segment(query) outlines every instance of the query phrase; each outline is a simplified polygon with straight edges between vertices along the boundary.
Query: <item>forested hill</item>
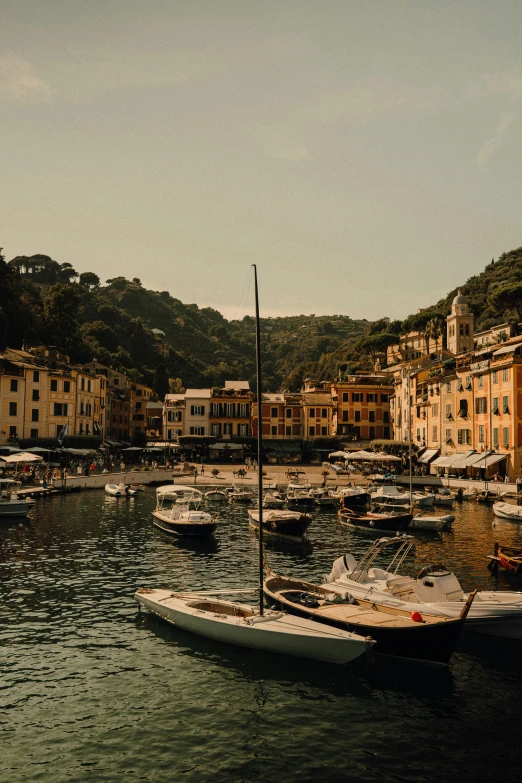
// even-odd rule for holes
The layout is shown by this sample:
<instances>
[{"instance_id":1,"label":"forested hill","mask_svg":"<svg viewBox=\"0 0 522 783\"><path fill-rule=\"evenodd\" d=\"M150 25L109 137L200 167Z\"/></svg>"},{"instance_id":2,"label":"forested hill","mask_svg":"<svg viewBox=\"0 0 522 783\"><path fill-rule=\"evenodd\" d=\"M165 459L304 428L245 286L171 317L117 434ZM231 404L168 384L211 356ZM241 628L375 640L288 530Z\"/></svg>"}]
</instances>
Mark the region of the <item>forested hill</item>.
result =
<instances>
[{"instance_id":1,"label":"forested hill","mask_svg":"<svg viewBox=\"0 0 522 783\"><path fill-rule=\"evenodd\" d=\"M216 310L183 303L169 292L146 290L138 279L112 278L103 283L93 272L78 273L69 263L59 263L44 255L16 257L7 263L0 253L0 348L43 345L52 345L70 356L73 363L95 359L151 385L155 368L162 363L171 379L179 379L177 387L220 386L227 379L248 379L255 388L255 330L252 316L229 322ZM457 288L433 306L402 321L383 318L375 322L351 319L348 315L318 316L306 315L261 319L265 389L298 391L305 376L334 380L340 372L371 368L376 357L403 331L428 328L441 329ZM472 277L460 287L469 298L478 331L504 321L519 323L522 319L522 247L491 262L482 273ZM156 338L153 328L165 332L165 338ZM158 350L161 341L165 344L162 356Z\"/></svg>"},{"instance_id":2,"label":"forested hill","mask_svg":"<svg viewBox=\"0 0 522 783\"><path fill-rule=\"evenodd\" d=\"M180 379L178 386L186 387L222 385L226 379L247 379L255 387L255 320L248 316L239 321L228 321L216 310L183 303L168 292L146 290L138 279L112 278L103 283L91 272L78 273L70 264L60 264L45 255L28 257L17 257L8 262L0 257L0 348L42 345L52 345L76 362L97 360L150 385L157 364L164 364L170 379ZM305 376L335 377L339 363L353 361L353 369L357 368L355 344L371 327L370 322L353 320L347 316L302 316L262 319L265 388L275 391L280 389L299 390ZM153 329L164 331L165 338L155 337ZM158 352L162 342L167 346L162 355Z\"/></svg>"}]
</instances>

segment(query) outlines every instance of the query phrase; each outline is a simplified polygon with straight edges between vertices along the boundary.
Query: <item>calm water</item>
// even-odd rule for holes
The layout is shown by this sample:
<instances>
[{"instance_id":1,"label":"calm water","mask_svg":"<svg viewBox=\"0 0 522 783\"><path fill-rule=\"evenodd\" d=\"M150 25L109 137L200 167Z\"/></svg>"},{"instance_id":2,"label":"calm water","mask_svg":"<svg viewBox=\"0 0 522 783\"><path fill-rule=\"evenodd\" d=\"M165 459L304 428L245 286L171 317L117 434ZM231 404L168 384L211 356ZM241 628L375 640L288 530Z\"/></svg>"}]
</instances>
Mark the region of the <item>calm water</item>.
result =
<instances>
[{"instance_id":1,"label":"calm water","mask_svg":"<svg viewBox=\"0 0 522 783\"><path fill-rule=\"evenodd\" d=\"M215 541L187 544L172 540L151 526L154 490L148 490L132 500L119 500L94 492L53 499L39 505L29 526L0 522L1 730L3 735L0 781L155 781L266 783L289 781L434 781L520 779L520 743L522 643L490 640L462 641L448 670L380 660L373 674L233 649L179 631L138 610L131 596L139 585L195 588L251 586L256 583L257 541L248 527L245 509L226 509ZM457 509L453 534L418 536L413 572L427 563L442 562L458 572L464 587L522 589L522 578L493 577L485 567L494 540L522 545L522 530L512 523L498 521L492 530L492 511L469 503ZM280 572L317 580L343 551L363 552L369 540L340 526L334 513L315 516L307 542L266 543L269 564Z\"/></svg>"}]
</instances>

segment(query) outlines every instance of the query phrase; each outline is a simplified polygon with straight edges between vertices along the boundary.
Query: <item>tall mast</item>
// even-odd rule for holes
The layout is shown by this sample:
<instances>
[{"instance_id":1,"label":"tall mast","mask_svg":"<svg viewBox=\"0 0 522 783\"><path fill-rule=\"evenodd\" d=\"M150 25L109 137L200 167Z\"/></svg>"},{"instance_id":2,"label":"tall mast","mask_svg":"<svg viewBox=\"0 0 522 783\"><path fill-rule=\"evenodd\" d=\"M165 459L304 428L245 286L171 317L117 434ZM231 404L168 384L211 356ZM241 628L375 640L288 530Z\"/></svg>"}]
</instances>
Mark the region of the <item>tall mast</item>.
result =
<instances>
[{"instance_id":1,"label":"tall mast","mask_svg":"<svg viewBox=\"0 0 522 783\"><path fill-rule=\"evenodd\" d=\"M255 302L256 342L257 413L258 431L257 439L258 455L257 461L258 469L258 499L259 531L259 609L260 615L263 615L263 590L264 568L263 535L263 515L262 504L263 500L262 489L262 476L263 472L262 461L262 391L261 368L260 327L257 273L257 267L254 263L254 266Z\"/></svg>"},{"instance_id":2,"label":"tall mast","mask_svg":"<svg viewBox=\"0 0 522 783\"><path fill-rule=\"evenodd\" d=\"M408 368L408 438L409 460L409 483L410 501L410 505L413 505L412 490L412 433L411 429L412 425L412 417L411 394L411 377L410 368Z\"/></svg>"}]
</instances>

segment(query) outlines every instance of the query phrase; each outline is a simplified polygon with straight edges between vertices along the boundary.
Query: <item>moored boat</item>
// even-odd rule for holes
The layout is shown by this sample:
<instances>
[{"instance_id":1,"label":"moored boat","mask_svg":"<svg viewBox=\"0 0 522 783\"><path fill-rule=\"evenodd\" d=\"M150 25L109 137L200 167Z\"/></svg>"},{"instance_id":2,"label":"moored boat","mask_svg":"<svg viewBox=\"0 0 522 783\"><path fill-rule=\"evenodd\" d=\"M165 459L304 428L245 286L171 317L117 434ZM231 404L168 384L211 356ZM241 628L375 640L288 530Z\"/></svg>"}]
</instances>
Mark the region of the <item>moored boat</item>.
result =
<instances>
[{"instance_id":1,"label":"moored boat","mask_svg":"<svg viewBox=\"0 0 522 783\"><path fill-rule=\"evenodd\" d=\"M299 511L268 509L262 513L262 522L264 531L273 534L303 537L312 521L312 517ZM259 527L259 510L248 509L248 513L251 525L257 530Z\"/></svg>"},{"instance_id":2,"label":"moored boat","mask_svg":"<svg viewBox=\"0 0 522 783\"><path fill-rule=\"evenodd\" d=\"M34 500L24 497L19 497L17 493L19 485L15 480L2 478L0 481L0 516L19 517L27 517L34 505Z\"/></svg>"},{"instance_id":3,"label":"moored boat","mask_svg":"<svg viewBox=\"0 0 522 783\"><path fill-rule=\"evenodd\" d=\"M419 514L414 516L409 525L408 529L415 529L440 532L447 532L451 530L451 526L455 519L454 515L437 515Z\"/></svg>"},{"instance_id":4,"label":"moored boat","mask_svg":"<svg viewBox=\"0 0 522 783\"><path fill-rule=\"evenodd\" d=\"M374 513L358 513L342 507L338 514L341 523L355 529L364 529L375 532L406 531L414 515L407 513L386 514Z\"/></svg>"},{"instance_id":5,"label":"moored boat","mask_svg":"<svg viewBox=\"0 0 522 783\"><path fill-rule=\"evenodd\" d=\"M516 506L513 504L506 502L495 502L492 508L493 512L497 517L518 522L522 522L522 506Z\"/></svg>"},{"instance_id":6,"label":"moored boat","mask_svg":"<svg viewBox=\"0 0 522 783\"><path fill-rule=\"evenodd\" d=\"M219 523L218 518L209 513L189 508L189 496L184 504L180 502L178 485L167 485L157 489L156 493L157 505L152 513L153 519L153 524L164 532L171 534L196 538L208 536L214 532Z\"/></svg>"},{"instance_id":7,"label":"moored boat","mask_svg":"<svg viewBox=\"0 0 522 783\"><path fill-rule=\"evenodd\" d=\"M205 492L205 497L207 501L214 502L223 502L228 500L228 494L225 490L217 488L213 488Z\"/></svg>"},{"instance_id":8,"label":"moored boat","mask_svg":"<svg viewBox=\"0 0 522 783\"><path fill-rule=\"evenodd\" d=\"M496 568L500 567L514 574L518 575L522 574L522 547L506 547L502 546L497 542L494 543L494 554L490 558L490 562L487 567Z\"/></svg>"},{"instance_id":9,"label":"moored boat","mask_svg":"<svg viewBox=\"0 0 522 783\"><path fill-rule=\"evenodd\" d=\"M123 483L117 484L109 483L105 485L105 492L110 495L116 497L127 497L130 495L128 486ZM134 490L131 494L135 494Z\"/></svg>"}]
</instances>

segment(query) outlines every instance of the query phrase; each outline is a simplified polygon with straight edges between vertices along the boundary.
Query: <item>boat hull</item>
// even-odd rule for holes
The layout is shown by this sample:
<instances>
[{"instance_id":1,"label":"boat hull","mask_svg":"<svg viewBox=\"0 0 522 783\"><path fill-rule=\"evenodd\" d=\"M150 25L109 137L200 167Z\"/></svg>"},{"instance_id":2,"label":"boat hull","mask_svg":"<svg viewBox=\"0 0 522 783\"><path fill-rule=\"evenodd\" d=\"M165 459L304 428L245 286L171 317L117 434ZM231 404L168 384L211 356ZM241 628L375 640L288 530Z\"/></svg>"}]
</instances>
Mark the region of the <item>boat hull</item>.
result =
<instances>
[{"instance_id":1,"label":"boat hull","mask_svg":"<svg viewBox=\"0 0 522 783\"><path fill-rule=\"evenodd\" d=\"M415 529L438 532L446 532L450 531L453 522L455 518L451 515L441 517L433 516L426 516L418 515L413 517L408 529Z\"/></svg>"},{"instance_id":2,"label":"boat hull","mask_svg":"<svg viewBox=\"0 0 522 783\"><path fill-rule=\"evenodd\" d=\"M33 503L30 503L24 500L14 501L8 501L0 502L0 517L27 517L33 507Z\"/></svg>"},{"instance_id":3,"label":"boat hull","mask_svg":"<svg viewBox=\"0 0 522 783\"><path fill-rule=\"evenodd\" d=\"M339 516L341 523L355 529L362 529L375 532L406 531L413 517L411 514L402 514L394 516L390 515L365 514L358 515L345 510L339 512Z\"/></svg>"},{"instance_id":4,"label":"boat hull","mask_svg":"<svg viewBox=\"0 0 522 783\"><path fill-rule=\"evenodd\" d=\"M214 521L208 522L194 522L179 520L168 520L157 514L157 512L152 512L153 519L153 523L156 527L164 532L172 535L189 537L194 538L204 538L214 533L218 523Z\"/></svg>"},{"instance_id":5,"label":"boat hull","mask_svg":"<svg viewBox=\"0 0 522 783\"><path fill-rule=\"evenodd\" d=\"M186 631L214 640L252 649L339 664L345 664L365 654L370 650L373 643L359 636L324 634L321 626L312 622L296 623L294 617L268 611L262 618L255 612L253 618L245 619L238 615L196 609L189 605L190 601L178 599L166 590L137 591L135 598L139 604L168 622ZM233 607L232 602L219 602L224 608Z\"/></svg>"},{"instance_id":6,"label":"boat hull","mask_svg":"<svg viewBox=\"0 0 522 783\"><path fill-rule=\"evenodd\" d=\"M295 517L286 519L277 514L271 514L268 512L263 518L263 531L269 534L296 537L303 537L312 521L311 517L305 514L301 514ZM257 513L253 512L249 512L249 522L252 527L257 530L259 529L259 517Z\"/></svg>"}]
</instances>

